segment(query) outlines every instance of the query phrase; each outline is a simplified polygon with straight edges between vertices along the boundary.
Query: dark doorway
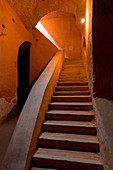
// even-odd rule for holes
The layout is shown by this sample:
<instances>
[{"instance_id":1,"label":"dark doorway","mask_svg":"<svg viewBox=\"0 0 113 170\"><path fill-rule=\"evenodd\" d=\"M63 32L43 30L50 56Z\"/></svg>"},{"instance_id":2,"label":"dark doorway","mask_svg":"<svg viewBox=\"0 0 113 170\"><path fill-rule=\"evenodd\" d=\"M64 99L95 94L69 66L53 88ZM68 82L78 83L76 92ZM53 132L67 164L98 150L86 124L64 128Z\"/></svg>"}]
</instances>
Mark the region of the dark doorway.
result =
<instances>
[{"instance_id":1,"label":"dark doorway","mask_svg":"<svg viewBox=\"0 0 113 170\"><path fill-rule=\"evenodd\" d=\"M29 74L30 70L30 47L31 43L26 41L25 43L24 41L23 45L22 43L19 49L18 58L18 85L17 89L18 103L18 107L19 111L21 111L24 105L29 93L29 76L30 72Z\"/></svg>"}]
</instances>

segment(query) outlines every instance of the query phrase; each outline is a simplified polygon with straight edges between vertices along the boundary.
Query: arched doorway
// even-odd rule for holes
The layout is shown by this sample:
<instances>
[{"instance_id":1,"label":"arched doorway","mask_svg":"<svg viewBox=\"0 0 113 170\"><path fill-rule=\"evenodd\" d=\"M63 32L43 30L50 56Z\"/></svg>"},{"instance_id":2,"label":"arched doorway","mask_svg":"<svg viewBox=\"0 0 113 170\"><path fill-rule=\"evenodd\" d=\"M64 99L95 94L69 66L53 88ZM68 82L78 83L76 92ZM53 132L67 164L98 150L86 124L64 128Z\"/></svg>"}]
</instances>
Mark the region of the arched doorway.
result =
<instances>
[{"instance_id":1,"label":"arched doorway","mask_svg":"<svg viewBox=\"0 0 113 170\"><path fill-rule=\"evenodd\" d=\"M18 102L17 100L18 104L18 108L20 112L21 111L24 105L29 93L29 80L30 64L30 49L31 43L26 41L20 45L18 55L18 68L17 66L18 72L18 83L17 92Z\"/></svg>"}]
</instances>

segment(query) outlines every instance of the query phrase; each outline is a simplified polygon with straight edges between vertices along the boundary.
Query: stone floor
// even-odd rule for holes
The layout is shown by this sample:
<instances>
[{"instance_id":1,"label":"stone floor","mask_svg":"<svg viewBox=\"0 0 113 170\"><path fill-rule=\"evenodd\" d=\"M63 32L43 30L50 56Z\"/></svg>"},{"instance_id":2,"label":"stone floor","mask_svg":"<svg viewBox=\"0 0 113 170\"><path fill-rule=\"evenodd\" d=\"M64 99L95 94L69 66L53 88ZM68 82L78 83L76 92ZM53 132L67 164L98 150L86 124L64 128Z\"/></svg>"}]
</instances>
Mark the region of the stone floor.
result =
<instances>
[{"instance_id":1,"label":"stone floor","mask_svg":"<svg viewBox=\"0 0 113 170\"><path fill-rule=\"evenodd\" d=\"M3 159L9 143L15 127L18 119L18 116L14 116L16 117L11 118L4 122L5 123L0 124L0 166Z\"/></svg>"}]
</instances>

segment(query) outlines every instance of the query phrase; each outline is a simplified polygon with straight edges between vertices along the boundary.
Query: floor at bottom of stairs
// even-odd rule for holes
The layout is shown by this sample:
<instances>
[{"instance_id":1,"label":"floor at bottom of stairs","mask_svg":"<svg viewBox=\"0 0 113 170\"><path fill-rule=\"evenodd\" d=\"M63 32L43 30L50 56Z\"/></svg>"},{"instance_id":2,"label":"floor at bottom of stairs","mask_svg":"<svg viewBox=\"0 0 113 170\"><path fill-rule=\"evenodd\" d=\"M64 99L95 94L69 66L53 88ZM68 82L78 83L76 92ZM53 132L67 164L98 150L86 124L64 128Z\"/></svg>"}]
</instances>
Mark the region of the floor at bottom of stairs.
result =
<instances>
[{"instance_id":1,"label":"floor at bottom of stairs","mask_svg":"<svg viewBox=\"0 0 113 170\"><path fill-rule=\"evenodd\" d=\"M11 118L3 123L1 124L0 125L0 165L1 167L1 163L4 157L8 146L14 130L18 119L18 116L14 116L16 117Z\"/></svg>"}]
</instances>

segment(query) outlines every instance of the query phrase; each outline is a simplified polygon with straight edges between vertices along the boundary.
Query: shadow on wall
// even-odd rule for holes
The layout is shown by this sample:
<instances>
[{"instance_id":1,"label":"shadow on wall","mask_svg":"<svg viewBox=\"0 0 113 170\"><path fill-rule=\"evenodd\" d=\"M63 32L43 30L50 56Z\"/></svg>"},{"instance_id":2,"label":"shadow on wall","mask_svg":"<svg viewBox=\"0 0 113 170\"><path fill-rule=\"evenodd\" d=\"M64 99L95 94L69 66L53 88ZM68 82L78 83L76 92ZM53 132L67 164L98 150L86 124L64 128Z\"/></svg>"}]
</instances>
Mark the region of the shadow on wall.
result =
<instances>
[{"instance_id":1,"label":"shadow on wall","mask_svg":"<svg viewBox=\"0 0 113 170\"><path fill-rule=\"evenodd\" d=\"M30 72L30 49L31 43L27 41L26 41L20 45L18 55L18 68L17 66L18 74L18 81L17 94L18 100L17 98L18 102L18 107L19 111L21 111L24 105L29 93L30 88L29 88Z\"/></svg>"},{"instance_id":2,"label":"shadow on wall","mask_svg":"<svg viewBox=\"0 0 113 170\"><path fill-rule=\"evenodd\" d=\"M94 64L94 71L95 77L94 86L95 96L105 98L112 100L113 100L113 32L113 24L112 20L113 16L113 2L111 1L106 1L104 0L102 3L101 0L95 1L94 2L94 7L93 26L93 42ZM112 9L111 7L112 5Z\"/></svg>"}]
</instances>

